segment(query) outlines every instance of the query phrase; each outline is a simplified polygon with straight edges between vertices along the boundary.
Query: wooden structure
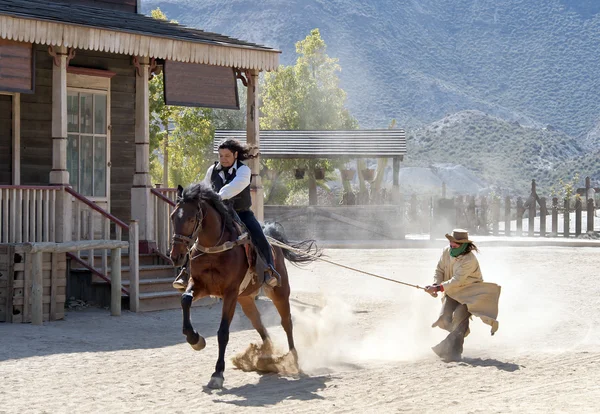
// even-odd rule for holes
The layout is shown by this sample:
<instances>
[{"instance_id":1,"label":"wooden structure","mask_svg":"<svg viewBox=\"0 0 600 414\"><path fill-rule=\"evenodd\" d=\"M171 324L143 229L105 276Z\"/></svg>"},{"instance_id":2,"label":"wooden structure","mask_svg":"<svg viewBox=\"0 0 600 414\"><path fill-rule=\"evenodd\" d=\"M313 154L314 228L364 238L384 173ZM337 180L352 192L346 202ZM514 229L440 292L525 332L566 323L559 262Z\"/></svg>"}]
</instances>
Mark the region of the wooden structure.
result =
<instances>
[{"instance_id":1,"label":"wooden structure","mask_svg":"<svg viewBox=\"0 0 600 414\"><path fill-rule=\"evenodd\" d=\"M400 163L406 153L406 135L403 129L371 129L369 130L304 131L286 130L266 130L261 132L260 156L266 159L333 159L346 158L350 159L371 158L391 158L393 162L393 189L395 193L399 193L399 175ZM219 144L223 141L229 139L235 139L243 143L248 143L245 131L227 130L216 130L212 149L216 154ZM315 174L309 174L310 184L316 195ZM368 170L361 172L363 176L372 171ZM298 172L298 177L303 176L305 172ZM265 209L261 204L257 209ZM341 178L345 180L343 172Z\"/></svg>"},{"instance_id":2,"label":"wooden structure","mask_svg":"<svg viewBox=\"0 0 600 414\"><path fill-rule=\"evenodd\" d=\"M419 233L429 233L434 238L454 227L466 228L473 234L512 237L583 237L596 237L599 229L596 217L596 202L593 196L590 178L588 176L585 188L577 189L576 193L560 199L556 196L549 198L538 195L536 183L533 179L529 197L459 196L450 199L443 197L428 197L424 198L413 195L402 208L408 232Z\"/></svg>"},{"instance_id":3,"label":"wooden structure","mask_svg":"<svg viewBox=\"0 0 600 414\"><path fill-rule=\"evenodd\" d=\"M123 274L133 273L123 284L137 283L138 249L141 256L156 254L155 204L157 196L152 193L149 171L149 78L163 70L172 100L194 105L230 106L234 91L228 90L228 102L220 101L217 96L203 96L203 88L214 78L241 78L248 87L248 142L259 145L258 112L258 76L260 71L274 70L278 65L280 51L217 34L188 28L139 14L139 0L0 0L0 172L0 242L8 244L94 240L127 241L131 263ZM177 305L176 293L163 281L174 273L166 258L160 255L149 261L147 266L164 267L161 285L146 293L140 290L139 307L132 301L134 310L155 309ZM90 271L99 273L110 281L107 248L91 249L81 252L76 249L66 254L85 262ZM252 189L254 198L262 197L257 163L252 168L256 177ZM196 80L195 89L181 87L188 75ZM156 303L146 307L145 294ZM133 232L132 219L139 230Z\"/></svg>"}]
</instances>

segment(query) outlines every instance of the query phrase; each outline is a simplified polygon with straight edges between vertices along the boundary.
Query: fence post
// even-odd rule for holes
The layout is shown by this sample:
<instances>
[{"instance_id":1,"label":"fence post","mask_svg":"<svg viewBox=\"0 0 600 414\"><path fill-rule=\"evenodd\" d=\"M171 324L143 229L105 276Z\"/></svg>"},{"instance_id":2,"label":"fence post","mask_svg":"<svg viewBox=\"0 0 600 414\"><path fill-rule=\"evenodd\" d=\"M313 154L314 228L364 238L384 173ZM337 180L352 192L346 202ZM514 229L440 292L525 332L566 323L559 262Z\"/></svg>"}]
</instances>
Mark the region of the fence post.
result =
<instances>
[{"instance_id":1,"label":"fence post","mask_svg":"<svg viewBox=\"0 0 600 414\"><path fill-rule=\"evenodd\" d=\"M552 228L551 233L553 237L554 237L558 236L558 198L553 196L552 201Z\"/></svg>"},{"instance_id":2,"label":"fence post","mask_svg":"<svg viewBox=\"0 0 600 414\"><path fill-rule=\"evenodd\" d=\"M486 236L489 232L488 231L488 225L487 220L488 214L488 206L487 199L484 195L481 198L481 208L480 213L481 223L480 230L481 234L485 234Z\"/></svg>"},{"instance_id":3,"label":"fence post","mask_svg":"<svg viewBox=\"0 0 600 414\"><path fill-rule=\"evenodd\" d=\"M32 281L31 314L31 320L33 325L43 325L43 271L42 262L43 252L35 252L28 257L32 260ZM30 305L26 302L24 302L24 307L28 307ZM26 284L24 289L27 289Z\"/></svg>"},{"instance_id":4,"label":"fence post","mask_svg":"<svg viewBox=\"0 0 600 414\"><path fill-rule=\"evenodd\" d=\"M576 225L575 232L576 236L577 236L581 235L582 221L582 206L581 197L577 196L576 195L575 208L576 217L575 218L576 222L575 227Z\"/></svg>"},{"instance_id":5,"label":"fence post","mask_svg":"<svg viewBox=\"0 0 600 414\"><path fill-rule=\"evenodd\" d=\"M546 219L548 211L547 208L547 201L545 197L540 198L540 237L546 237Z\"/></svg>"},{"instance_id":6,"label":"fence post","mask_svg":"<svg viewBox=\"0 0 600 414\"><path fill-rule=\"evenodd\" d=\"M469 196L468 200L468 213L467 218L468 220L467 225L467 229L476 229L477 219L476 207L475 196Z\"/></svg>"},{"instance_id":7,"label":"fence post","mask_svg":"<svg viewBox=\"0 0 600 414\"><path fill-rule=\"evenodd\" d=\"M529 206L528 230L528 234L529 238L534 236L535 228L536 206L536 201L535 196L534 198L532 193L532 196L529 201L530 201Z\"/></svg>"},{"instance_id":8,"label":"fence post","mask_svg":"<svg viewBox=\"0 0 600 414\"><path fill-rule=\"evenodd\" d=\"M587 198L587 230L588 232L592 231L593 233L594 229L594 216L595 212L594 207L594 200L593 198L589 198L588 200Z\"/></svg>"},{"instance_id":9,"label":"fence post","mask_svg":"<svg viewBox=\"0 0 600 414\"><path fill-rule=\"evenodd\" d=\"M121 316L121 248L115 248L111 250L111 316Z\"/></svg>"},{"instance_id":10,"label":"fence post","mask_svg":"<svg viewBox=\"0 0 600 414\"><path fill-rule=\"evenodd\" d=\"M516 231L516 236L518 237L522 236L522 227L523 215L524 211L523 202L521 197L517 197L517 204Z\"/></svg>"},{"instance_id":11,"label":"fence post","mask_svg":"<svg viewBox=\"0 0 600 414\"><path fill-rule=\"evenodd\" d=\"M130 266L129 276L130 286L129 290L130 312L139 312L139 227L138 220L131 220L129 228L129 268Z\"/></svg>"},{"instance_id":12,"label":"fence post","mask_svg":"<svg viewBox=\"0 0 600 414\"><path fill-rule=\"evenodd\" d=\"M564 213L563 219L564 225L563 233L564 237L569 237L570 231L570 206L569 199L565 197L564 202L564 209L563 213Z\"/></svg>"},{"instance_id":13,"label":"fence post","mask_svg":"<svg viewBox=\"0 0 600 414\"><path fill-rule=\"evenodd\" d=\"M500 198L494 198L493 201L492 207L493 235L498 237L499 231L500 209Z\"/></svg>"},{"instance_id":14,"label":"fence post","mask_svg":"<svg viewBox=\"0 0 600 414\"><path fill-rule=\"evenodd\" d=\"M511 200L509 196L506 196L505 201L505 236L510 236L511 228Z\"/></svg>"}]
</instances>

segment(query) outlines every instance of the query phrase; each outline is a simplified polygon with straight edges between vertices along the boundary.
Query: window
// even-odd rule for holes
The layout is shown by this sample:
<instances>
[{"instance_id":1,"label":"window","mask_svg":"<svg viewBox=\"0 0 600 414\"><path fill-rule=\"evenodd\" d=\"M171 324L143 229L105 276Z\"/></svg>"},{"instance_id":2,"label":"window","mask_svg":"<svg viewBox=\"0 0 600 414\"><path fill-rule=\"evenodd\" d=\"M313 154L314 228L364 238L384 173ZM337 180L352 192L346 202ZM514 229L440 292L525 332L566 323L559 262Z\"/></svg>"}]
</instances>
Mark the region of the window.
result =
<instances>
[{"instance_id":1,"label":"window","mask_svg":"<svg viewBox=\"0 0 600 414\"><path fill-rule=\"evenodd\" d=\"M84 92L69 90L67 103L68 123L67 166L70 176L70 183L74 189L84 196L95 197L107 197L107 168L108 148L107 125L107 94L100 92Z\"/></svg>"}]
</instances>

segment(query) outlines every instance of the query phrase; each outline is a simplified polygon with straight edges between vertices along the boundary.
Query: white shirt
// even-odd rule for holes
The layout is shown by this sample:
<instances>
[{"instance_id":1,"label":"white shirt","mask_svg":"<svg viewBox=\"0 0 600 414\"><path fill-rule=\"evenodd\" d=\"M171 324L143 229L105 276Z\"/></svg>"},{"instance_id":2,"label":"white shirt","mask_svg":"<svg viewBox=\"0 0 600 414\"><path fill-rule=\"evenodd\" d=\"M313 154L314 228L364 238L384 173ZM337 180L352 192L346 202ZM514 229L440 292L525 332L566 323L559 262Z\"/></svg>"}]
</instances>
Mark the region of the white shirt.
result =
<instances>
[{"instance_id":1,"label":"white shirt","mask_svg":"<svg viewBox=\"0 0 600 414\"><path fill-rule=\"evenodd\" d=\"M235 171L237 176L229 183L223 186L218 193L222 199L226 200L236 196L244 190L250 184L251 178L251 169L243 163L239 168L236 167L237 160L227 173L231 174ZM208 186L212 187L211 177L215 165L213 164L208 169L203 182ZM225 175L223 171L219 171L219 175L225 182ZM219 170L223 168L219 162L215 167Z\"/></svg>"}]
</instances>

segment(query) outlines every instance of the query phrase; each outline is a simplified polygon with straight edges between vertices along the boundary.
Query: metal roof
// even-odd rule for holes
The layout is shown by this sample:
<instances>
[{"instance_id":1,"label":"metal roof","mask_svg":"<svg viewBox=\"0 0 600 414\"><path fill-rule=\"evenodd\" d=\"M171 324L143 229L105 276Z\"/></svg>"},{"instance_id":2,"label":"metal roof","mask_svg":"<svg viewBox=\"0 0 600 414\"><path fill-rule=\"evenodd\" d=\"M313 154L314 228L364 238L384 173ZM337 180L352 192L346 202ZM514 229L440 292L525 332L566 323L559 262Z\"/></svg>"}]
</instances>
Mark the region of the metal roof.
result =
<instances>
[{"instance_id":1,"label":"metal roof","mask_svg":"<svg viewBox=\"0 0 600 414\"><path fill-rule=\"evenodd\" d=\"M159 20L140 14L128 12L78 4L69 4L44 0L0 0L0 14L22 18L77 25L159 37L225 46L230 46L277 52L279 52L271 48L218 34L190 28L181 25Z\"/></svg>"},{"instance_id":2,"label":"metal roof","mask_svg":"<svg viewBox=\"0 0 600 414\"><path fill-rule=\"evenodd\" d=\"M260 130L260 153L263 158L334 158L339 157L362 158L382 158L403 157L406 152L406 140L405 131L401 129L375 129L371 130L313 131ZM215 134L213 152L218 153L217 148L222 141L228 139L235 139L244 144L246 143L246 131L232 130L216 130Z\"/></svg>"}]
</instances>

